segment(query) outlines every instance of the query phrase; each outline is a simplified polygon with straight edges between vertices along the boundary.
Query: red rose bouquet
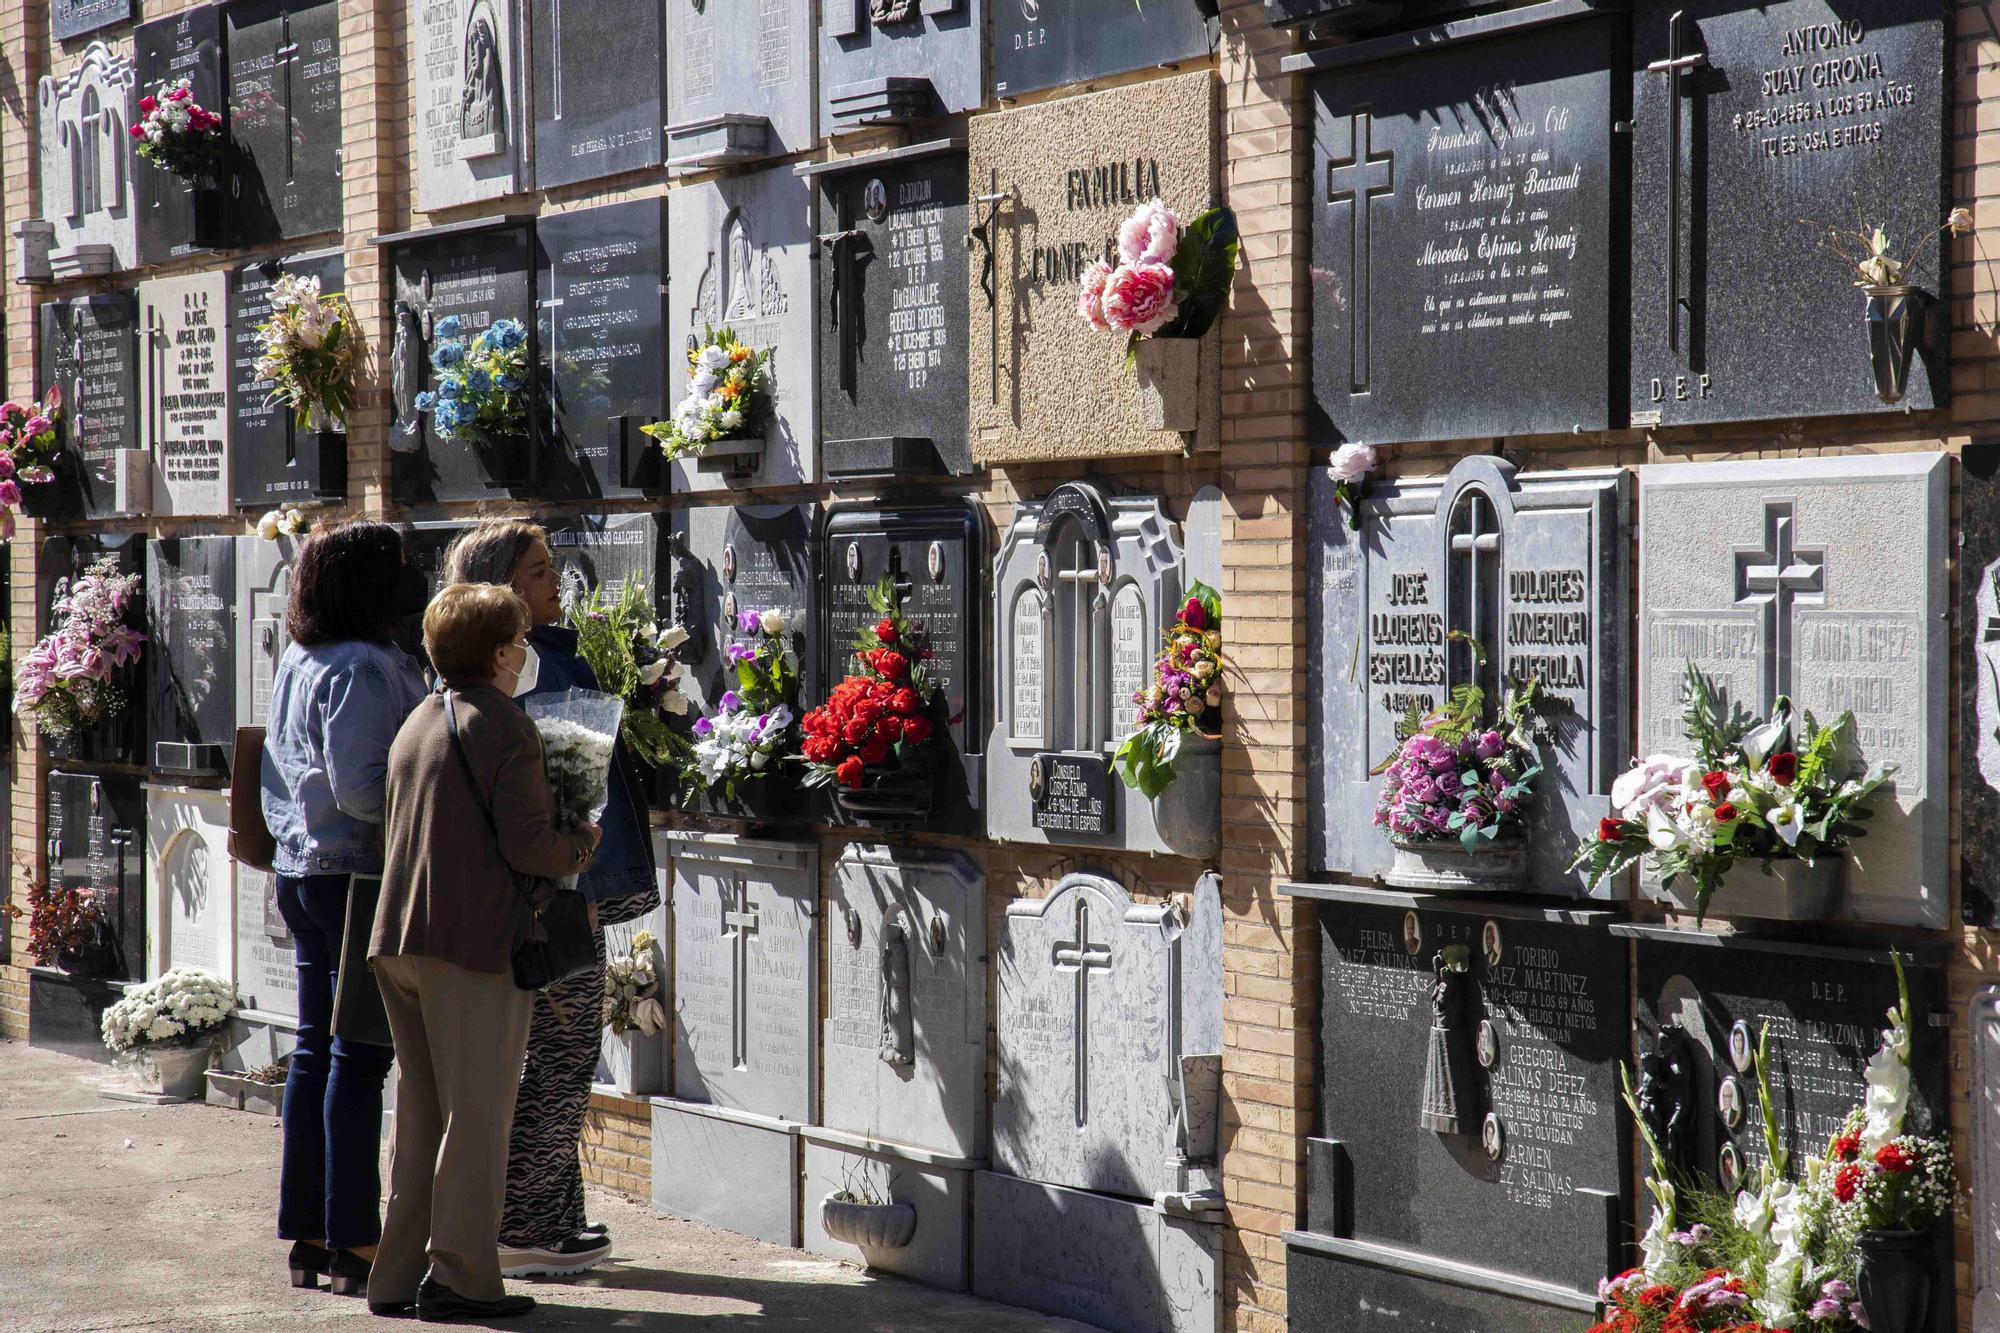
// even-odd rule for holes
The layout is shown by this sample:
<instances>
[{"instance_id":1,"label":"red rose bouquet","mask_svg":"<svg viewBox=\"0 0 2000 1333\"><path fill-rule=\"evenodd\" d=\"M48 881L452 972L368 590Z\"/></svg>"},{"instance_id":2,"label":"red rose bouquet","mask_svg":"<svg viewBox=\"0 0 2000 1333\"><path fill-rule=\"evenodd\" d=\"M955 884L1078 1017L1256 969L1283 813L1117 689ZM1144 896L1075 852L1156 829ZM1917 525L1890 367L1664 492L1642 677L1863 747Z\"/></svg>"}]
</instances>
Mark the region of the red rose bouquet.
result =
<instances>
[{"instance_id":1,"label":"red rose bouquet","mask_svg":"<svg viewBox=\"0 0 2000 1333\"><path fill-rule=\"evenodd\" d=\"M803 757L808 766L807 786L835 785L851 792L891 777L921 778L935 725L929 715L933 692L926 665L930 657L915 628L902 613L892 579L886 576L868 593L869 606L880 620L858 631L853 656L860 669L836 685L825 703L810 711L803 720Z\"/></svg>"}]
</instances>

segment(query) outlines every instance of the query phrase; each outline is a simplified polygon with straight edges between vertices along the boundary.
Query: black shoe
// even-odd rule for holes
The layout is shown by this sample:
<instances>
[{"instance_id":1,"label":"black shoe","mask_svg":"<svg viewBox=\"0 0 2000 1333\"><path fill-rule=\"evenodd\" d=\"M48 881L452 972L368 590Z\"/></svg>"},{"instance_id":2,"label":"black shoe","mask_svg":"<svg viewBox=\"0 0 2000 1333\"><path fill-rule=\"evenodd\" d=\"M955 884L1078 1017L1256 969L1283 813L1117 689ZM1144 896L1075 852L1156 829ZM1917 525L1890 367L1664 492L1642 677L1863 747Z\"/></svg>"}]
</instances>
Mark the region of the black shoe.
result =
<instances>
[{"instance_id":1,"label":"black shoe","mask_svg":"<svg viewBox=\"0 0 2000 1333\"><path fill-rule=\"evenodd\" d=\"M371 1314L384 1317L403 1317L417 1311L418 1303L414 1301L401 1301L378 1303L372 1301L367 1305Z\"/></svg>"},{"instance_id":2,"label":"black shoe","mask_svg":"<svg viewBox=\"0 0 2000 1333\"><path fill-rule=\"evenodd\" d=\"M304 1240L294 1241L289 1253L288 1262L291 1284L294 1288L317 1289L317 1275L326 1272L332 1255L326 1248Z\"/></svg>"},{"instance_id":3,"label":"black shoe","mask_svg":"<svg viewBox=\"0 0 2000 1333\"><path fill-rule=\"evenodd\" d=\"M592 1223L585 1226L580 1230L579 1235L587 1237L592 1237L609 1240L609 1230L607 1225L599 1223Z\"/></svg>"},{"instance_id":4,"label":"black shoe","mask_svg":"<svg viewBox=\"0 0 2000 1333\"><path fill-rule=\"evenodd\" d=\"M499 1246L498 1252L502 1276L511 1279L544 1276L551 1277L570 1276L584 1272L606 1259L612 1250L608 1234L583 1233L546 1246L529 1247Z\"/></svg>"},{"instance_id":5,"label":"black shoe","mask_svg":"<svg viewBox=\"0 0 2000 1333\"><path fill-rule=\"evenodd\" d=\"M329 1279L329 1290L336 1295L365 1295L372 1264L346 1249L333 1250L327 1270Z\"/></svg>"},{"instance_id":6,"label":"black shoe","mask_svg":"<svg viewBox=\"0 0 2000 1333\"><path fill-rule=\"evenodd\" d=\"M463 1296L432 1278L426 1276L419 1289L417 1305L419 1319L426 1322L439 1322L462 1318L496 1319L522 1315L534 1310L536 1303L533 1298L519 1295L508 1295L492 1301L478 1300Z\"/></svg>"}]
</instances>

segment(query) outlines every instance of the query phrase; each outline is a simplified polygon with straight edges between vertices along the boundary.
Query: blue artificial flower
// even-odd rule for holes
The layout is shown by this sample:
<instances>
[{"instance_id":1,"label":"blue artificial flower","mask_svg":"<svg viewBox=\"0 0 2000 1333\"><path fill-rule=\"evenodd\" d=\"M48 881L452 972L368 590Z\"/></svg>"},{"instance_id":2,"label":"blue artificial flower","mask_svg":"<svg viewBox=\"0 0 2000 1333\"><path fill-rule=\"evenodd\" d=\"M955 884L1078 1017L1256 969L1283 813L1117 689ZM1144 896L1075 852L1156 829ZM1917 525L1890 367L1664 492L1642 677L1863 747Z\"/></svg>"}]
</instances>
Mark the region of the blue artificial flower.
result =
<instances>
[{"instance_id":1,"label":"blue artificial flower","mask_svg":"<svg viewBox=\"0 0 2000 1333\"><path fill-rule=\"evenodd\" d=\"M493 387L493 377L485 366L475 364L468 367L464 377L467 389L474 395L483 395Z\"/></svg>"},{"instance_id":2,"label":"blue artificial flower","mask_svg":"<svg viewBox=\"0 0 2000 1333\"><path fill-rule=\"evenodd\" d=\"M466 350L462 343L454 341L444 341L437 344L433 350L431 358L433 366L441 370L453 368L465 360Z\"/></svg>"},{"instance_id":3,"label":"blue artificial flower","mask_svg":"<svg viewBox=\"0 0 2000 1333\"><path fill-rule=\"evenodd\" d=\"M520 391L525 385L525 378L517 369L505 370L494 379L500 389L510 393Z\"/></svg>"},{"instance_id":4,"label":"blue artificial flower","mask_svg":"<svg viewBox=\"0 0 2000 1333\"><path fill-rule=\"evenodd\" d=\"M489 331L493 337L495 345L503 349L510 349L520 345L525 341L526 333L525 327L520 321L510 318L503 318L492 325Z\"/></svg>"},{"instance_id":5,"label":"blue artificial flower","mask_svg":"<svg viewBox=\"0 0 2000 1333\"><path fill-rule=\"evenodd\" d=\"M464 415L460 405L455 400L442 400L437 405L433 413L434 424L442 431L452 431L462 424Z\"/></svg>"},{"instance_id":6,"label":"blue artificial flower","mask_svg":"<svg viewBox=\"0 0 2000 1333\"><path fill-rule=\"evenodd\" d=\"M437 321L434 327L435 336L442 339L456 338L460 333L462 326L462 318L457 315L449 315Z\"/></svg>"},{"instance_id":7,"label":"blue artificial flower","mask_svg":"<svg viewBox=\"0 0 2000 1333\"><path fill-rule=\"evenodd\" d=\"M437 395L428 390L418 391L413 404L418 412L430 412L437 401Z\"/></svg>"},{"instance_id":8,"label":"blue artificial flower","mask_svg":"<svg viewBox=\"0 0 2000 1333\"><path fill-rule=\"evenodd\" d=\"M437 394L438 400L453 401L459 399L463 386L459 376L445 376L440 379Z\"/></svg>"}]
</instances>

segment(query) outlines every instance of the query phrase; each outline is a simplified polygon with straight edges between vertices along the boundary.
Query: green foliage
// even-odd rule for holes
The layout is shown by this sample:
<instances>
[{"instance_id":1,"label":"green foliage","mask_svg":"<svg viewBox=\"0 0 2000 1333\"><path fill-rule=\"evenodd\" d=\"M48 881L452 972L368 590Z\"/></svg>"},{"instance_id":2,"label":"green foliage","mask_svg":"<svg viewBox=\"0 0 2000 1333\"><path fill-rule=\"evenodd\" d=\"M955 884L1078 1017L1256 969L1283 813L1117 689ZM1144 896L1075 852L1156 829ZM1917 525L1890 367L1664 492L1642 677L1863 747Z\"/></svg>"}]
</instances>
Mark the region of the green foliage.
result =
<instances>
[{"instance_id":1,"label":"green foliage","mask_svg":"<svg viewBox=\"0 0 2000 1333\"><path fill-rule=\"evenodd\" d=\"M1179 307L1177 316L1153 336L1199 338L1212 327L1226 304L1240 256L1240 237L1234 212L1226 205L1207 210L1185 225L1171 266L1175 275L1175 296Z\"/></svg>"},{"instance_id":2,"label":"green foliage","mask_svg":"<svg viewBox=\"0 0 2000 1333\"><path fill-rule=\"evenodd\" d=\"M688 752L688 742L669 725L662 713L662 701L674 692L668 680L674 673L646 584L638 580L627 580L617 598L606 600L601 588L592 588L566 606L565 623L578 632L578 653L590 665L604 691L625 701L620 734L629 750L640 760L657 767L678 766ZM665 670L652 670L664 662ZM654 675L650 684L643 677Z\"/></svg>"}]
</instances>

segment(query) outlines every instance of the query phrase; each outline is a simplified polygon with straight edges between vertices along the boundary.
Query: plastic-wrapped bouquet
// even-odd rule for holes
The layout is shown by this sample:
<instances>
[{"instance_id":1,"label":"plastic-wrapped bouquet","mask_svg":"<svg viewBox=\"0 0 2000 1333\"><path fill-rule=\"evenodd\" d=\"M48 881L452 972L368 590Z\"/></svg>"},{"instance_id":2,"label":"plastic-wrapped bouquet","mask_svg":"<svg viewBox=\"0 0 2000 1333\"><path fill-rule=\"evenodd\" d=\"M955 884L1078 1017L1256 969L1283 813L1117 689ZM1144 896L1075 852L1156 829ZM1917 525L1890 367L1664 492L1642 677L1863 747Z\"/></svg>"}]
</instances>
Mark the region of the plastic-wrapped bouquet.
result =
<instances>
[{"instance_id":1,"label":"plastic-wrapped bouquet","mask_svg":"<svg viewBox=\"0 0 2000 1333\"><path fill-rule=\"evenodd\" d=\"M415 407L429 414L440 440L463 440L474 445L495 446L527 432L530 374L526 328L519 320L501 318L468 340L464 335L462 317L453 314L437 321L431 360L438 388L417 393Z\"/></svg>"},{"instance_id":2,"label":"plastic-wrapped bouquet","mask_svg":"<svg viewBox=\"0 0 2000 1333\"><path fill-rule=\"evenodd\" d=\"M353 406L353 373L359 350L358 328L344 294L321 294L319 278L285 273L276 278L270 293L270 317L256 329L260 352L254 373L273 384L267 398L285 403L308 429L318 431L343 428Z\"/></svg>"},{"instance_id":3,"label":"plastic-wrapped bouquet","mask_svg":"<svg viewBox=\"0 0 2000 1333\"><path fill-rule=\"evenodd\" d=\"M636 1031L649 1036L659 1033L665 1026L666 1018L660 995L660 984L655 955L656 938L649 931L641 930L634 936L629 950L608 960L606 966L606 989L603 1013L605 1026L616 1035Z\"/></svg>"},{"instance_id":4,"label":"plastic-wrapped bouquet","mask_svg":"<svg viewBox=\"0 0 2000 1333\"><path fill-rule=\"evenodd\" d=\"M1519 825L1532 780L1540 773L1525 733L1539 681L1532 679L1509 689L1495 725L1486 724L1484 689L1470 682L1454 688L1446 704L1424 716L1414 710L1397 728L1402 739L1395 753L1372 772L1384 778L1373 821L1397 843L1414 844L1457 838L1468 851L1477 851ZM1457 633L1480 657L1477 644Z\"/></svg>"},{"instance_id":5,"label":"plastic-wrapped bouquet","mask_svg":"<svg viewBox=\"0 0 2000 1333\"><path fill-rule=\"evenodd\" d=\"M621 735L630 751L643 762L658 767L681 762L688 744L666 721L667 715L684 716L690 702L681 685L683 667L673 654L689 637L683 627L658 625L647 584L628 579L617 596L607 599L599 587L565 598L565 622L578 633L578 652L591 667L603 691L624 700Z\"/></svg>"},{"instance_id":6,"label":"plastic-wrapped bouquet","mask_svg":"<svg viewBox=\"0 0 2000 1333\"><path fill-rule=\"evenodd\" d=\"M1222 695L1221 615L1219 594L1197 579L1173 625L1164 632L1165 646L1154 662L1154 683L1132 695L1139 726L1117 749L1113 760L1120 779L1149 798L1159 796L1177 777L1176 762L1184 736L1190 733L1219 739Z\"/></svg>"},{"instance_id":7,"label":"plastic-wrapped bouquet","mask_svg":"<svg viewBox=\"0 0 2000 1333\"><path fill-rule=\"evenodd\" d=\"M130 992L104 1011L101 1028L104 1044L115 1052L127 1052L146 1046L192 1046L224 1025L236 1008L236 996L233 984L198 968L178 968Z\"/></svg>"},{"instance_id":8,"label":"plastic-wrapped bouquet","mask_svg":"<svg viewBox=\"0 0 2000 1333\"><path fill-rule=\"evenodd\" d=\"M210 177L219 159L223 143L223 117L204 108L194 100L190 80L184 76L173 82L161 84L152 95L141 98L138 107L141 119L129 129L140 157L192 184L201 183Z\"/></svg>"},{"instance_id":9,"label":"plastic-wrapped bouquet","mask_svg":"<svg viewBox=\"0 0 2000 1333\"><path fill-rule=\"evenodd\" d=\"M725 655L735 683L720 696L718 711L695 722L691 770L685 775L696 789L712 791L718 788L732 801L739 797L739 784L774 772L793 746L798 668L784 640L791 631L790 617L780 608L741 611L734 629L740 637L725 646Z\"/></svg>"},{"instance_id":10,"label":"plastic-wrapped bouquet","mask_svg":"<svg viewBox=\"0 0 2000 1333\"><path fill-rule=\"evenodd\" d=\"M0 405L0 537L12 538L14 530L14 514L23 501L23 486L52 484L61 444L62 395L59 387L51 385L42 403L9 401Z\"/></svg>"},{"instance_id":11,"label":"plastic-wrapped bouquet","mask_svg":"<svg viewBox=\"0 0 2000 1333\"><path fill-rule=\"evenodd\" d=\"M826 702L808 713L803 721L803 756L808 765L807 787L834 784L851 791L886 778L921 779L934 725L928 714L933 690L927 666L932 653L922 645L915 626L903 615L893 580L885 574L867 594L870 609L881 619L857 632L853 658L863 668L837 685Z\"/></svg>"},{"instance_id":12,"label":"plastic-wrapped bouquet","mask_svg":"<svg viewBox=\"0 0 2000 1333\"><path fill-rule=\"evenodd\" d=\"M759 434L771 410L772 379L769 364L770 351L743 344L732 329L705 327L702 339L688 351L688 390L669 421L644 426L641 430L658 441L666 458L673 459L699 454L711 441Z\"/></svg>"},{"instance_id":13,"label":"plastic-wrapped bouquet","mask_svg":"<svg viewBox=\"0 0 2000 1333\"><path fill-rule=\"evenodd\" d=\"M53 605L54 629L35 644L16 669L15 713L28 716L51 738L62 739L117 713L126 703L125 690L119 682L119 670L137 662L146 636L126 622L141 582L137 574L119 574L116 562L107 558L91 565Z\"/></svg>"},{"instance_id":14,"label":"plastic-wrapped bouquet","mask_svg":"<svg viewBox=\"0 0 2000 1333\"><path fill-rule=\"evenodd\" d=\"M609 775L624 706L622 699L596 691L574 689L528 697L524 707L541 733L558 825L565 828L580 828L598 822L609 803ZM575 875L564 880L565 887L574 887Z\"/></svg>"},{"instance_id":15,"label":"plastic-wrapped bouquet","mask_svg":"<svg viewBox=\"0 0 2000 1333\"><path fill-rule=\"evenodd\" d=\"M311 520L304 509L294 506L281 506L262 515L256 526L257 535L264 540L275 541L284 536L303 536L311 529Z\"/></svg>"}]
</instances>

